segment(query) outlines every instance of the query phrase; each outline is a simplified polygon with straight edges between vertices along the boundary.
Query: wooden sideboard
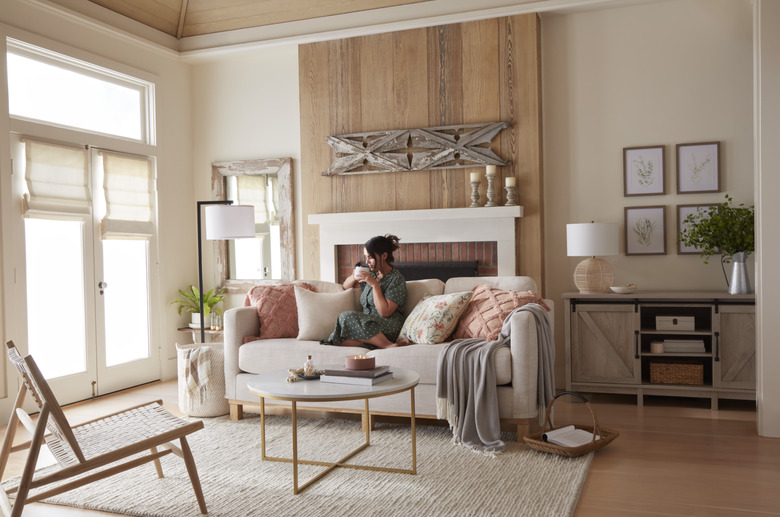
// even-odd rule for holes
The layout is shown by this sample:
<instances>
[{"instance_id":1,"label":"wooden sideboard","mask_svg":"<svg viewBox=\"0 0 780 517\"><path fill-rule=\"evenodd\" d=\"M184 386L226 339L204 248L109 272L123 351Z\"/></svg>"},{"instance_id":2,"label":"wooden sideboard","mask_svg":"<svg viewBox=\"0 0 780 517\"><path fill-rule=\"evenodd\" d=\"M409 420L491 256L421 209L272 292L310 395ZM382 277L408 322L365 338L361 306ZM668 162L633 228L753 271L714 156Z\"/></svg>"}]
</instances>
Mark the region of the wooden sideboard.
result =
<instances>
[{"instance_id":1,"label":"wooden sideboard","mask_svg":"<svg viewBox=\"0 0 780 517\"><path fill-rule=\"evenodd\" d=\"M566 388L573 391L603 393L635 394L641 407L645 395L710 398L712 409L717 409L719 399L735 399L754 400L756 392L755 300L753 295L730 295L724 292L710 291L648 291L624 295L602 294L564 293L565 317ZM675 343L683 347L683 351L670 351Z\"/></svg>"}]
</instances>

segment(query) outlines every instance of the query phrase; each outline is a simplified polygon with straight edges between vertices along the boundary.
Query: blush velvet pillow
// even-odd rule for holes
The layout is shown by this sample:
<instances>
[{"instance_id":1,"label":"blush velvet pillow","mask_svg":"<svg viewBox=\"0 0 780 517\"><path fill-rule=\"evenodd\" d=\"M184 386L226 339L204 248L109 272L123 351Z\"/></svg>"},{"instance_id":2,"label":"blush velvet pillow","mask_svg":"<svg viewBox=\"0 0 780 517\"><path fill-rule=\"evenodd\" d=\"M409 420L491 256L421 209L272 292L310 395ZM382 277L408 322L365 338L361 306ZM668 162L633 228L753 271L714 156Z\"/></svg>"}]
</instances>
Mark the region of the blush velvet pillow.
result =
<instances>
[{"instance_id":1,"label":"blush velvet pillow","mask_svg":"<svg viewBox=\"0 0 780 517\"><path fill-rule=\"evenodd\" d=\"M471 291L437 295L426 294L415 307L406 319L400 333L400 337L404 337L417 344L436 344L444 342L450 335L458 322L459 318L465 309L472 295Z\"/></svg>"},{"instance_id":2,"label":"blush velvet pillow","mask_svg":"<svg viewBox=\"0 0 780 517\"><path fill-rule=\"evenodd\" d=\"M298 315L294 287L298 287L314 291L314 287L307 283L300 282L295 284L271 285L263 285L252 287L247 296L248 304L256 307L260 323L260 337L264 339L285 338L294 338L298 336Z\"/></svg>"},{"instance_id":3,"label":"blush velvet pillow","mask_svg":"<svg viewBox=\"0 0 780 517\"><path fill-rule=\"evenodd\" d=\"M492 341L497 339L506 318L513 310L528 303L537 303L550 310L539 295L531 291L508 291L483 285L476 287L466 309L459 320L453 333L451 339L473 338L477 337Z\"/></svg>"}]
</instances>

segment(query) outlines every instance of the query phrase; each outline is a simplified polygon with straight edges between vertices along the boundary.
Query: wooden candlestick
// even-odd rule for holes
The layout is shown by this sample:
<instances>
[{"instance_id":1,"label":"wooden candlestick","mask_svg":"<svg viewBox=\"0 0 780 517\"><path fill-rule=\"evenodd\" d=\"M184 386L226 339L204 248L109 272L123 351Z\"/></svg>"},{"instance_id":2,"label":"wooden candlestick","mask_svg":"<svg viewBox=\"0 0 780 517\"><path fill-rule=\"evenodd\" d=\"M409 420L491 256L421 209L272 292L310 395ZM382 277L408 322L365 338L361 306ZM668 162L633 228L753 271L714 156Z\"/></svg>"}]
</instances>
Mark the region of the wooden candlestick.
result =
<instances>
[{"instance_id":1,"label":"wooden candlestick","mask_svg":"<svg viewBox=\"0 0 780 517\"><path fill-rule=\"evenodd\" d=\"M507 193L505 206L517 206L516 190L516 186L506 186L505 189Z\"/></svg>"},{"instance_id":2,"label":"wooden candlestick","mask_svg":"<svg viewBox=\"0 0 780 517\"><path fill-rule=\"evenodd\" d=\"M479 194L478 190L480 182L477 181L470 182L472 188L471 197L472 203L468 207L478 207L480 206L478 202L479 200Z\"/></svg>"},{"instance_id":3,"label":"wooden candlestick","mask_svg":"<svg viewBox=\"0 0 780 517\"><path fill-rule=\"evenodd\" d=\"M494 175L487 176L488 183L487 192L486 191L487 197L487 201L485 205L486 207L490 207L497 206L494 201L495 195L494 183L495 177Z\"/></svg>"}]
</instances>

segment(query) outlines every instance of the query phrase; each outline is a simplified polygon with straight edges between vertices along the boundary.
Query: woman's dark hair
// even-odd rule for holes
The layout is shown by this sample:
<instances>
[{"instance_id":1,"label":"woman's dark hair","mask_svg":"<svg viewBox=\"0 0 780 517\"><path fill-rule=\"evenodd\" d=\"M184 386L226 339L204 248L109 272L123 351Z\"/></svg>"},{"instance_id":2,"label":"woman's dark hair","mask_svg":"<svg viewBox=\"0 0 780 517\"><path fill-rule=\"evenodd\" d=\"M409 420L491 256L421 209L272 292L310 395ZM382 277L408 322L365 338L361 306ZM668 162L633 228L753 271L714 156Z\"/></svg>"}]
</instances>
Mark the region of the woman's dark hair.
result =
<instances>
[{"instance_id":1,"label":"woman's dark hair","mask_svg":"<svg viewBox=\"0 0 780 517\"><path fill-rule=\"evenodd\" d=\"M394 235L387 234L383 236L377 236L370 239L365 243L365 248L368 254L373 257L376 258L383 253L387 253L386 263L391 264L394 262L393 252L399 248L399 244L400 239Z\"/></svg>"}]
</instances>

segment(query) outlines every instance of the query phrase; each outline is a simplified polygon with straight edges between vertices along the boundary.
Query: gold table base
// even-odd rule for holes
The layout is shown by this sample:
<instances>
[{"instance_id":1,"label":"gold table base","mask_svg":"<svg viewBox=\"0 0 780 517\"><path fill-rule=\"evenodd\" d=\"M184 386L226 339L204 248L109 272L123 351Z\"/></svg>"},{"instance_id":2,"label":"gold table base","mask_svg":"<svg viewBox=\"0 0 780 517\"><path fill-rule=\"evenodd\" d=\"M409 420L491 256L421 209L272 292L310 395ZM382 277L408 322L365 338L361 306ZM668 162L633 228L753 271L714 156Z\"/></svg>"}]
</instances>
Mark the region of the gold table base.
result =
<instances>
[{"instance_id":1,"label":"gold table base","mask_svg":"<svg viewBox=\"0 0 780 517\"><path fill-rule=\"evenodd\" d=\"M285 462L293 464L293 494L297 495L305 489L337 468L345 468L411 474L416 475L416 432L414 387L410 387L411 403L411 441L412 467L407 469L380 467L375 466L343 463L370 446L370 428L369 397L357 397L365 399L365 409L363 415L363 422L365 429L365 442L342 458L335 462L327 462L299 459L297 443L297 400L291 400L292 418L292 458L275 457L266 455L265 414L265 396L260 396L262 460ZM298 464L322 466L329 467L299 486L298 479ZM275 399L278 397L266 397Z\"/></svg>"}]
</instances>

